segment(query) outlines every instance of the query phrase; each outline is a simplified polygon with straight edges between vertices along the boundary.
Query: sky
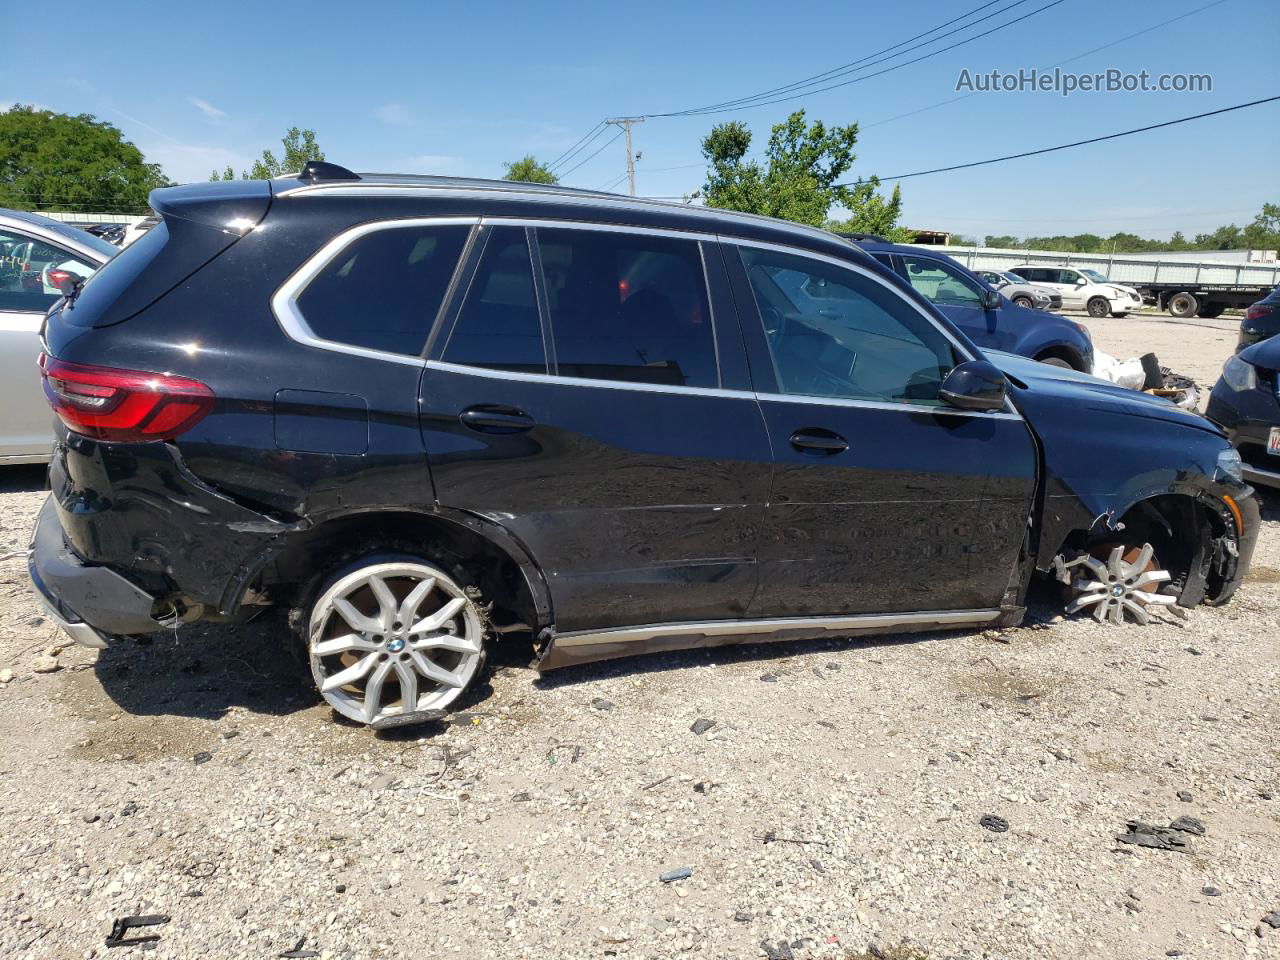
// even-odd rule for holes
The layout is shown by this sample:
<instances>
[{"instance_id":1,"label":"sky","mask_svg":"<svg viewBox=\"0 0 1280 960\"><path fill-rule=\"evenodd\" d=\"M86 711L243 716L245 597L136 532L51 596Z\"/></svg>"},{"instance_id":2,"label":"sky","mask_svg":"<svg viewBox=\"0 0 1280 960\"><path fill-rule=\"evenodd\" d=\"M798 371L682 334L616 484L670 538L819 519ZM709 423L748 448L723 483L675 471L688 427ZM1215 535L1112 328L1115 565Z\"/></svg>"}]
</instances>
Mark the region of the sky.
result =
<instances>
[{"instance_id":1,"label":"sky","mask_svg":"<svg viewBox=\"0 0 1280 960\"><path fill-rule=\"evenodd\" d=\"M662 113L715 104L784 86L884 50L978 6L981 0L858 3L847 0L605 3L382 3L372 6L315 0L300 5L219 4L60 3L55 31L34 43L27 3L0 0L0 104L26 103L109 120L175 181L206 180L212 169L245 168L291 126L312 127L329 160L359 170L497 177L523 154L553 161L605 117ZM920 62L789 102L691 117L652 117L633 129L639 195L678 197L697 191L705 178L699 143L715 123L741 119L753 130L753 154L763 149L771 127L796 108L829 125L860 124L853 177L890 177L1098 136L1280 94L1280 4L1273 0L1229 0L1096 53L1071 59L1213 1L1064 0L1019 23ZM1108 142L974 169L902 179L905 225L975 235L1133 232L1158 239L1252 221L1264 202L1280 203L1280 102ZM987 92L956 100L959 75L1047 67L1068 60L1063 70L1210 74L1212 92ZM611 130L560 168L568 185L625 191L626 150ZM893 67L1045 6L1051 0L1024 0L982 25L838 80ZM973 19L1015 3L1002 0Z\"/></svg>"}]
</instances>

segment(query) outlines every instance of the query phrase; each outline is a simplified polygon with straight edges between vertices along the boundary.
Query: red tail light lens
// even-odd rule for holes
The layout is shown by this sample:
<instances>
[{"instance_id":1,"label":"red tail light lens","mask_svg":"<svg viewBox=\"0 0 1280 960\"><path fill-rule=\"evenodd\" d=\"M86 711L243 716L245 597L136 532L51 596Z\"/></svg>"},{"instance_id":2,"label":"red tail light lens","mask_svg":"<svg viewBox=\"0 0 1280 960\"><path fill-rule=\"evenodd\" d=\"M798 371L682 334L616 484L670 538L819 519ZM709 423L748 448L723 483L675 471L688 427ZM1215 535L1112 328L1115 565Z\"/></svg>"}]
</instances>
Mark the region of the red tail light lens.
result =
<instances>
[{"instance_id":1,"label":"red tail light lens","mask_svg":"<svg viewBox=\"0 0 1280 960\"><path fill-rule=\"evenodd\" d=\"M1254 304L1247 308L1245 320L1256 320L1268 315L1274 311L1274 307L1270 305L1258 304Z\"/></svg>"},{"instance_id":2,"label":"red tail light lens","mask_svg":"<svg viewBox=\"0 0 1280 960\"><path fill-rule=\"evenodd\" d=\"M212 409L215 395L208 387L196 380L176 376L65 362L41 353L39 361L45 395L53 409L69 429L96 439L120 442L139 442L174 438L193 426Z\"/></svg>"},{"instance_id":3,"label":"red tail light lens","mask_svg":"<svg viewBox=\"0 0 1280 960\"><path fill-rule=\"evenodd\" d=\"M57 269L49 269L47 272L47 283L57 289L62 289L67 282L73 279L76 276L68 271Z\"/></svg>"}]
</instances>

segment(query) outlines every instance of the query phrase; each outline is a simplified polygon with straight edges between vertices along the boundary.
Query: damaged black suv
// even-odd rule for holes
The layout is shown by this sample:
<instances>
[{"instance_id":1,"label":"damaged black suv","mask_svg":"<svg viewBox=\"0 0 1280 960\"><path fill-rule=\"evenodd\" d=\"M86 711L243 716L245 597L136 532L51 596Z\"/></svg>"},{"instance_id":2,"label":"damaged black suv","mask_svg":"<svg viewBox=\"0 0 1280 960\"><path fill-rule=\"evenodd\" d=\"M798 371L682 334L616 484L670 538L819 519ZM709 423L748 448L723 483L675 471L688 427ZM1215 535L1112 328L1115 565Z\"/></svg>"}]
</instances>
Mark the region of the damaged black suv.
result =
<instances>
[{"instance_id":1,"label":"damaged black suv","mask_svg":"<svg viewBox=\"0 0 1280 960\"><path fill-rule=\"evenodd\" d=\"M480 675L490 645L523 633L544 669L634 653L757 640L1016 624L1033 573L1058 576L1071 588L1070 606L1109 621L1145 620L1154 603L1224 603L1244 576L1259 527L1258 510L1234 452L1216 426L1165 401L1009 355L982 352L910 286L856 247L825 232L757 217L532 184L358 174L314 162L297 178L159 189L151 201L162 222L51 310L43 330L42 385L58 420L48 499L34 531L29 573L56 622L78 641L96 647L199 619L237 620L269 606L287 607L321 694L341 715L380 727L439 715Z\"/></svg>"}]
</instances>

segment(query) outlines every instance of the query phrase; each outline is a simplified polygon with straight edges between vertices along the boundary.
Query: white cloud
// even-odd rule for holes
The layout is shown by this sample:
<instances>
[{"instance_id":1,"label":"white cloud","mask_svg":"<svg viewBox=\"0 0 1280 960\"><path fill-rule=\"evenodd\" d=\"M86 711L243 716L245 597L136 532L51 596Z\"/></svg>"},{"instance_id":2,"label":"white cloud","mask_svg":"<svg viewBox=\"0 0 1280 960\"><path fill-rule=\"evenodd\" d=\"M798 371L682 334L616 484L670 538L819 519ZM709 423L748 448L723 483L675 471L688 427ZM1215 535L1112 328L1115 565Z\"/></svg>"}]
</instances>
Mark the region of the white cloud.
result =
<instances>
[{"instance_id":1,"label":"white cloud","mask_svg":"<svg viewBox=\"0 0 1280 960\"><path fill-rule=\"evenodd\" d=\"M228 165L232 166L237 175L252 164L243 155L220 146L197 145L166 142L139 145L147 161L160 164L163 171L169 178L179 183L200 182L208 180L211 171L216 170L220 172Z\"/></svg>"},{"instance_id":2,"label":"white cloud","mask_svg":"<svg viewBox=\"0 0 1280 960\"><path fill-rule=\"evenodd\" d=\"M412 126L415 121L413 114L407 107L398 103L389 103L379 107L375 111L375 116L384 123L395 126Z\"/></svg>"},{"instance_id":3,"label":"white cloud","mask_svg":"<svg viewBox=\"0 0 1280 960\"><path fill-rule=\"evenodd\" d=\"M27 100L20 98L14 98L0 97L0 113L5 113L12 109L15 105L28 106L37 111L53 111L52 107L41 103Z\"/></svg>"},{"instance_id":4,"label":"white cloud","mask_svg":"<svg viewBox=\"0 0 1280 960\"><path fill-rule=\"evenodd\" d=\"M225 111L221 110L202 98L190 97L188 102L202 112L210 119L215 120L220 119L226 116Z\"/></svg>"},{"instance_id":5,"label":"white cloud","mask_svg":"<svg viewBox=\"0 0 1280 960\"><path fill-rule=\"evenodd\" d=\"M462 173L465 167L465 158L459 156L426 154L409 158L407 172L442 175L458 175Z\"/></svg>"}]
</instances>

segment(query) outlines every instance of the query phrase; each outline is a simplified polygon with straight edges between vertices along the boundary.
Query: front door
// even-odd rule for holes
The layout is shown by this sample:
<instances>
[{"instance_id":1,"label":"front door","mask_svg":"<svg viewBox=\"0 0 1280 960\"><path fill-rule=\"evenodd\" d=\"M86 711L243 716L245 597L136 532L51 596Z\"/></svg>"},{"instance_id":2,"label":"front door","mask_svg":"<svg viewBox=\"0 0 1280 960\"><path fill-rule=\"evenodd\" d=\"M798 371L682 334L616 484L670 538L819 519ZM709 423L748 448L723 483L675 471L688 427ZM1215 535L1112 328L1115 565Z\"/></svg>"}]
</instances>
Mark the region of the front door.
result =
<instances>
[{"instance_id":1,"label":"front door","mask_svg":"<svg viewBox=\"0 0 1280 960\"><path fill-rule=\"evenodd\" d=\"M717 247L681 235L611 228L510 225L482 225L479 258L460 307L435 336L421 391L421 424L439 502L480 514L503 525L527 547L547 578L559 632L659 623L742 618L757 587L756 542L772 467L767 433L747 381L730 390L725 370L746 370L742 356L727 364L727 350L743 351L730 305L724 318L713 317L713 305L728 294Z\"/></svg>"},{"instance_id":2,"label":"front door","mask_svg":"<svg viewBox=\"0 0 1280 960\"><path fill-rule=\"evenodd\" d=\"M937 391L948 370L970 355L907 297L870 272L835 259L743 244L729 258L758 392L774 450L775 469L760 551L760 587L750 615L760 617L993 609L999 604L1024 537L1036 481L1036 456L1029 430L1016 412L964 413L942 404Z\"/></svg>"}]
</instances>

